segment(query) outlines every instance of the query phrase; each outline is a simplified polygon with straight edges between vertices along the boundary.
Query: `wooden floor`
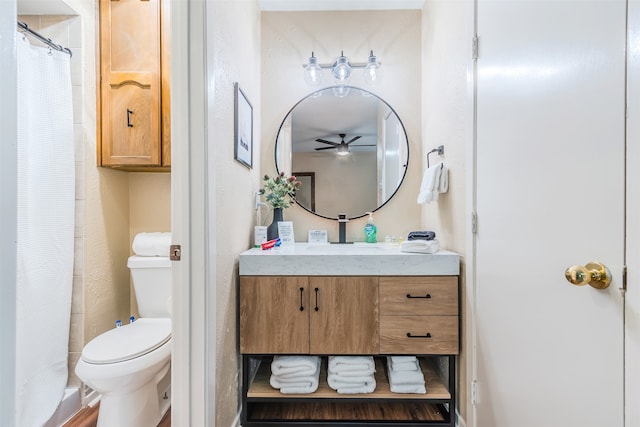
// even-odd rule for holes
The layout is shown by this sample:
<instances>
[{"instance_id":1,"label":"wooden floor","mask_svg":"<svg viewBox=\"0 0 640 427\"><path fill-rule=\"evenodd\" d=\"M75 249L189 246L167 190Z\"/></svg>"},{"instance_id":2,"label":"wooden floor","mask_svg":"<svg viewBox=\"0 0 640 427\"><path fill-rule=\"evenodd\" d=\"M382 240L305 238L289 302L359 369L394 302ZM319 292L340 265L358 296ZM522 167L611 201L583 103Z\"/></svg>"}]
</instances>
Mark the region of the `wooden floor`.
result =
<instances>
[{"instance_id":1,"label":"wooden floor","mask_svg":"<svg viewBox=\"0 0 640 427\"><path fill-rule=\"evenodd\" d=\"M63 427L97 427L97 421L99 408L99 404L92 408L88 407L84 408L78 412L75 416L66 423L65 423ZM169 409L163 418L158 425L158 427L171 427L171 407Z\"/></svg>"}]
</instances>

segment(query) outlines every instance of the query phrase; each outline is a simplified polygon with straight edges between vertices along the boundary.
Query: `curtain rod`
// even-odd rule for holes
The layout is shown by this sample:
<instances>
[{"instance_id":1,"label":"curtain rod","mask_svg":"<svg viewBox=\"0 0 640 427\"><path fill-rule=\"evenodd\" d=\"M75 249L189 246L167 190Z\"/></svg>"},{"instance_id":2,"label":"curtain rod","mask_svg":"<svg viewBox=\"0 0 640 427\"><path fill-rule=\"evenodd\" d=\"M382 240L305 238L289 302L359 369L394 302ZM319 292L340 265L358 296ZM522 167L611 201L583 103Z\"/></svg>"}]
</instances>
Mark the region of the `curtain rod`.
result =
<instances>
[{"instance_id":1,"label":"curtain rod","mask_svg":"<svg viewBox=\"0 0 640 427\"><path fill-rule=\"evenodd\" d=\"M71 50L53 42L50 38L46 38L30 28L28 26L25 22L17 21L17 25L26 33L28 33L32 35L47 45L51 48L55 50L69 54L72 58L72 52Z\"/></svg>"}]
</instances>

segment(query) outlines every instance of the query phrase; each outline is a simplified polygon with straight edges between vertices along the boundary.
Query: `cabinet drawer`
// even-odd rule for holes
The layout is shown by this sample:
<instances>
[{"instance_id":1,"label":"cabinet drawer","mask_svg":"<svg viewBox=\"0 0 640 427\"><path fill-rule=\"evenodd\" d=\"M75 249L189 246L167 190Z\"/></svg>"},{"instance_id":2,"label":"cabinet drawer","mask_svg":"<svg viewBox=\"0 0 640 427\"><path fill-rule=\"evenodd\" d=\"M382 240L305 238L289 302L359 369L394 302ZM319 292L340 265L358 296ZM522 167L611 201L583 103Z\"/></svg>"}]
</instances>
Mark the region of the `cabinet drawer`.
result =
<instances>
[{"instance_id":1,"label":"cabinet drawer","mask_svg":"<svg viewBox=\"0 0 640 427\"><path fill-rule=\"evenodd\" d=\"M380 353L385 354L459 354L459 329L457 316L381 316L380 327Z\"/></svg>"},{"instance_id":2,"label":"cabinet drawer","mask_svg":"<svg viewBox=\"0 0 640 427\"><path fill-rule=\"evenodd\" d=\"M458 315L458 277L444 276L442 277L380 277L379 284L380 312L382 316L409 315Z\"/></svg>"}]
</instances>

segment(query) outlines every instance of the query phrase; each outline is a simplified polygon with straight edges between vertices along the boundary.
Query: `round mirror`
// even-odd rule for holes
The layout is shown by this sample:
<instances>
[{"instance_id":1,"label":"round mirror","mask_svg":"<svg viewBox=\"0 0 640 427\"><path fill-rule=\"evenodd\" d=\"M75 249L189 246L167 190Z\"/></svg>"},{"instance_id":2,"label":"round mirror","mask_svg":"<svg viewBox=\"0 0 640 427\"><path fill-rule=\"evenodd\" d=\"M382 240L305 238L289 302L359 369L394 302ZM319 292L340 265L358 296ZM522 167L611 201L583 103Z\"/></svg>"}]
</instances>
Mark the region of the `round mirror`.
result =
<instances>
[{"instance_id":1,"label":"round mirror","mask_svg":"<svg viewBox=\"0 0 640 427\"><path fill-rule=\"evenodd\" d=\"M289 112L281 124L277 137L275 151L277 171L295 175L303 184L296 194L296 202L306 210L324 218L337 219L339 213L345 213L349 219L359 218L378 209L391 199L401 185L407 170L409 155L409 146L405 128L397 114L389 104L372 93L359 88L347 86L335 86L320 90L302 99Z\"/></svg>"}]
</instances>

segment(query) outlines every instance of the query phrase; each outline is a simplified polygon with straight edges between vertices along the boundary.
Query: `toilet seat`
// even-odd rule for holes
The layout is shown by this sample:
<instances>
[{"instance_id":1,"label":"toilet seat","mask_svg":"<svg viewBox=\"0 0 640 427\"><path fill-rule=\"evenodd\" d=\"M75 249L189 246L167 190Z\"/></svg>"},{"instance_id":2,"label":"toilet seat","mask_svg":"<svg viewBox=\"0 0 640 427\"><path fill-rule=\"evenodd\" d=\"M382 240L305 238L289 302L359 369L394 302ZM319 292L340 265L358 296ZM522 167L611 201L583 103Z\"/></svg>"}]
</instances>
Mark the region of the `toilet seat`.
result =
<instances>
[{"instance_id":1,"label":"toilet seat","mask_svg":"<svg viewBox=\"0 0 640 427\"><path fill-rule=\"evenodd\" d=\"M85 346L82 352L82 359L86 362L92 364L107 364L126 361L142 356L160 347L171 338L171 320L166 318L141 318L129 324L108 331L96 337Z\"/></svg>"}]
</instances>

